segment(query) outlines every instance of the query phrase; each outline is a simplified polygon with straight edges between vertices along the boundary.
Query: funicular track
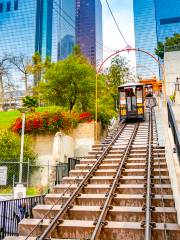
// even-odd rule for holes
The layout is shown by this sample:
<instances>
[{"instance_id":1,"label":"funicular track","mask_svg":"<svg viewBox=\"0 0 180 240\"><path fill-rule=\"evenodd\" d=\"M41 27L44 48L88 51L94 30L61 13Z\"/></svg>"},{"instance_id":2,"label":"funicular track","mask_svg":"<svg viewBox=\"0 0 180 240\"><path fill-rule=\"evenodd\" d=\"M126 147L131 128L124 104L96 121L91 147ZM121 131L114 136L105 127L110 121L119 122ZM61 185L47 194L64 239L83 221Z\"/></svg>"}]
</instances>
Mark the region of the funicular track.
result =
<instances>
[{"instance_id":1,"label":"funicular track","mask_svg":"<svg viewBox=\"0 0 180 240\"><path fill-rule=\"evenodd\" d=\"M38 205L33 209L34 219L23 219L19 225L19 232L23 239L88 239L92 240L97 239L108 240L112 239L135 240L149 240L153 239L160 240L176 240L180 239L180 229L177 223L177 219L167 167L165 159L165 149L158 146L158 139L156 127L156 121L153 108L149 102L149 111L147 111L147 119L145 122L131 123L127 124L123 123L108 136L103 144L94 145L92 150L85 159L82 159L80 164L76 165L76 169L70 172L70 177L65 177L62 184L54 186L54 193L47 194L46 199L46 205Z\"/></svg>"}]
</instances>

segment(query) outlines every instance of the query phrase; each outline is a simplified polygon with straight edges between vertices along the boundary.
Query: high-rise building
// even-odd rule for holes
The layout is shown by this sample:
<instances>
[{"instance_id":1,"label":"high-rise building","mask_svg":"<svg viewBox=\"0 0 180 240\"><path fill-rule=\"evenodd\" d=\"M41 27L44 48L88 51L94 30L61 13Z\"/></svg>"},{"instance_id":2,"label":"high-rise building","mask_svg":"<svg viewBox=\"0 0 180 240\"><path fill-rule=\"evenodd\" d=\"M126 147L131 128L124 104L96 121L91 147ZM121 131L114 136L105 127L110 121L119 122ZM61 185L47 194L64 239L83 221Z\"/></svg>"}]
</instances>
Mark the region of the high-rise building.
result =
<instances>
[{"instance_id":1,"label":"high-rise building","mask_svg":"<svg viewBox=\"0 0 180 240\"><path fill-rule=\"evenodd\" d=\"M58 59L63 59L65 58L71 53L75 43L75 8L76 0L61 0L60 3L60 24L59 31L60 29L59 36L59 49L58 54L59 52Z\"/></svg>"},{"instance_id":2,"label":"high-rise building","mask_svg":"<svg viewBox=\"0 0 180 240\"><path fill-rule=\"evenodd\" d=\"M7 55L16 56L14 57L23 56L30 59L36 50L41 54L43 58L50 56L53 62L66 57L71 52L75 39L75 0L5 0L0 0L0 57ZM19 75L17 72L13 72L13 79L19 86L23 85ZM71 25L68 23L71 22Z\"/></svg>"},{"instance_id":3,"label":"high-rise building","mask_svg":"<svg viewBox=\"0 0 180 240\"><path fill-rule=\"evenodd\" d=\"M98 63L102 61L103 54L103 50L102 49L97 47L97 43L103 44L102 43L102 8L101 1L99 0L76 0L76 43L80 45L81 49L84 54L94 66L98 64Z\"/></svg>"},{"instance_id":4,"label":"high-rise building","mask_svg":"<svg viewBox=\"0 0 180 240\"><path fill-rule=\"evenodd\" d=\"M136 48L144 49L148 51L153 55L157 46L157 42L164 42L166 37L171 37L175 33L180 33L180 0L145 0L147 1L141 0L134 0L134 15L135 37L135 42ZM159 76L159 67L157 63L151 58L143 53L137 52L136 55L136 64L142 67L141 68L137 68L137 72L140 76L148 78L152 76L152 71L155 75ZM147 70L147 68L143 68L143 66L147 67L151 69L151 71Z\"/></svg>"}]
</instances>

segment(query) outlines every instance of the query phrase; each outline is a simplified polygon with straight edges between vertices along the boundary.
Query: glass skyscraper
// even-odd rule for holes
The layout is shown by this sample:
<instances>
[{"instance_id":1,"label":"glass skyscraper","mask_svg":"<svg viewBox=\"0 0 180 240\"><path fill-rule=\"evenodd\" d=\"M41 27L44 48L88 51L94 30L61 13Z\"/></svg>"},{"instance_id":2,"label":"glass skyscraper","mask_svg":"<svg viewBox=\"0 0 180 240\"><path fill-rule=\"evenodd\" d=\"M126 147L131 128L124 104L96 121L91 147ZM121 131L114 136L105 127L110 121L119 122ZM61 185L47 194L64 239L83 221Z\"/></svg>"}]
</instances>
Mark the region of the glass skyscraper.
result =
<instances>
[{"instance_id":1,"label":"glass skyscraper","mask_svg":"<svg viewBox=\"0 0 180 240\"><path fill-rule=\"evenodd\" d=\"M136 48L138 48L146 50L153 54L154 54L155 50L157 46L157 42L164 42L166 37L171 37L175 33L180 33L180 0L134 0L134 16L135 36L135 40ZM137 74L143 77L149 78L152 77L152 72L157 76L159 76L159 68L158 64L154 62L155 61L143 53L136 52L136 64L142 67L137 69ZM151 69L151 71L147 70L147 68L143 68L143 66L147 67Z\"/></svg>"},{"instance_id":2,"label":"glass skyscraper","mask_svg":"<svg viewBox=\"0 0 180 240\"><path fill-rule=\"evenodd\" d=\"M102 8L101 1L99 0L76 0L76 43L80 45L81 49L84 54L94 66L102 61L103 55L103 51L102 49L97 47L97 43L98 43L102 44Z\"/></svg>"},{"instance_id":3,"label":"glass skyscraper","mask_svg":"<svg viewBox=\"0 0 180 240\"><path fill-rule=\"evenodd\" d=\"M53 61L64 58L72 51L75 39L75 0L5 0L0 0L0 57L7 55L16 56L14 57L23 56L30 59L36 50L41 54L43 58L50 56ZM19 81L20 77L18 73L14 73L14 81L18 80L18 84L23 81Z\"/></svg>"},{"instance_id":4,"label":"glass skyscraper","mask_svg":"<svg viewBox=\"0 0 180 240\"><path fill-rule=\"evenodd\" d=\"M71 53L75 43L75 5L76 1L74 0L61 0L60 3L61 4L60 11L61 20L60 23L60 28L59 26L60 32L59 49L58 54L59 52L58 59L63 59L65 58Z\"/></svg>"}]
</instances>

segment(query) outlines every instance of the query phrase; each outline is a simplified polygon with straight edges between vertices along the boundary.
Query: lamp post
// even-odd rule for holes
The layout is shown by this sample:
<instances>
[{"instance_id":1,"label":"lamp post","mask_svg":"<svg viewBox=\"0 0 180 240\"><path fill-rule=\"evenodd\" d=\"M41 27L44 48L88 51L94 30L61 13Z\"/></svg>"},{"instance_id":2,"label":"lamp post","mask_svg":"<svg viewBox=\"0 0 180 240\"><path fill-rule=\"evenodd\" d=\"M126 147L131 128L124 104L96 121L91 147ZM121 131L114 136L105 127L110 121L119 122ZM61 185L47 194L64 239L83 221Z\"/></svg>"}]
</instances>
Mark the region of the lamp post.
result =
<instances>
[{"instance_id":1,"label":"lamp post","mask_svg":"<svg viewBox=\"0 0 180 240\"><path fill-rule=\"evenodd\" d=\"M21 142L20 153L20 157L19 172L19 184L22 184L22 177L23 161L24 145L24 138L25 122L25 111L22 110L21 113L22 111L22 125L21 138Z\"/></svg>"},{"instance_id":2,"label":"lamp post","mask_svg":"<svg viewBox=\"0 0 180 240\"><path fill-rule=\"evenodd\" d=\"M22 114L22 122L21 139L20 153L19 170L19 181L15 188L14 189L14 197L17 198L21 198L26 196L26 188L23 186L22 181L23 164L24 145L24 140L25 124L25 118L26 112L30 111L28 110L30 109L26 108L22 107L24 108L19 108L19 110Z\"/></svg>"}]
</instances>

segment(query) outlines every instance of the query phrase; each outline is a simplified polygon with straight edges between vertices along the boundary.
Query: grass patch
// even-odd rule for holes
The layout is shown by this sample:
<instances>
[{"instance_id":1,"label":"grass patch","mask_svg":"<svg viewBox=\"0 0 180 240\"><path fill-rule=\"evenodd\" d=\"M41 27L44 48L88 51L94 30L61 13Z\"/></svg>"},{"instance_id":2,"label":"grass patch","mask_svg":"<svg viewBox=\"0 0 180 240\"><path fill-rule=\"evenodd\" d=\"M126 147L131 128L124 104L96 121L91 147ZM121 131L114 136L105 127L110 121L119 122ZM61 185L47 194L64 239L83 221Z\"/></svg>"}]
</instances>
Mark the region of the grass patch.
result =
<instances>
[{"instance_id":1,"label":"grass patch","mask_svg":"<svg viewBox=\"0 0 180 240\"><path fill-rule=\"evenodd\" d=\"M27 195L28 196L35 196L44 194L46 191L47 190L46 187L31 187L27 188L26 196ZM13 194L13 190L12 187L3 187L5 188L0 188L0 194L4 195Z\"/></svg>"},{"instance_id":2,"label":"grass patch","mask_svg":"<svg viewBox=\"0 0 180 240\"><path fill-rule=\"evenodd\" d=\"M16 110L15 111L1 112L0 113L0 129L6 129L10 127L14 120L20 116L20 112Z\"/></svg>"}]
</instances>

